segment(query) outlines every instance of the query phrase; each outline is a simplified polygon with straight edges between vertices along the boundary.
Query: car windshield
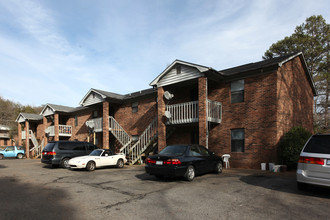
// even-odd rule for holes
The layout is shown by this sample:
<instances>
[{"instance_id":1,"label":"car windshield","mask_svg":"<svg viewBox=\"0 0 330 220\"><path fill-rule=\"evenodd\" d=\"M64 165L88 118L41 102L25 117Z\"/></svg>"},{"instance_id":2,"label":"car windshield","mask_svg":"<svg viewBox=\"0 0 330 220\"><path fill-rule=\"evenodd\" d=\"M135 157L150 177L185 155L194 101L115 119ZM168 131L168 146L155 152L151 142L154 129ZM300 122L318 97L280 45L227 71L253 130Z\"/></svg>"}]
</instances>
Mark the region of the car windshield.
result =
<instances>
[{"instance_id":1,"label":"car windshield","mask_svg":"<svg viewBox=\"0 0 330 220\"><path fill-rule=\"evenodd\" d=\"M97 150L92 151L89 155L92 156L100 156L102 153L104 151L99 149Z\"/></svg>"},{"instance_id":2,"label":"car windshield","mask_svg":"<svg viewBox=\"0 0 330 220\"><path fill-rule=\"evenodd\" d=\"M188 146L180 145L171 145L169 146L168 146L162 150L159 154L159 155L172 156L179 156L183 155L186 151Z\"/></svg>"},{"instance_id":3,"label":"car windshield","mask_svg":"<svg viewBox=\"0 0 330 220\"><path fill-rule=\"evenodd\" d=\"M303 151L303 152L312 153L329 154L330 154L330 145L329 147L330 139L330 135L322 135L318 136L313 136L307 144Z\"/></svg>"}]
</instances>

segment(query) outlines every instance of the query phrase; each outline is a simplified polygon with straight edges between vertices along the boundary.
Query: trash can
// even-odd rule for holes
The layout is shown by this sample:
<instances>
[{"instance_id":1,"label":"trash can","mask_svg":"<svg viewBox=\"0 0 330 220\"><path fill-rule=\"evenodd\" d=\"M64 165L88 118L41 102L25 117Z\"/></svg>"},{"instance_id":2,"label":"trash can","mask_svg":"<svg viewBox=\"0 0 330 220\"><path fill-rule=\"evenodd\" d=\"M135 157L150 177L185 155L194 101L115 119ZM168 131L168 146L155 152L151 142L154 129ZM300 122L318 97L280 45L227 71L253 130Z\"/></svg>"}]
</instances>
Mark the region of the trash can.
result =
<instances>
[{"instance_id":1,"label":"trash can","mask_svg":"<svg viewBox=\"0 0 330 220\"><path fill-rule=\"evenodd\" d=\"M261 170L266 170L266 163L261 163Z\"/></svg>"},{"instance_id":2,"label":"trash can","mask_svg":"<svg viewBox=\"0 0 330 220\"><path fill-rule=\"evenodd\" d=\"M275 164L273 163L269 163L269 171L273 171L274 169Z\"/></svg>"}]
</instances>

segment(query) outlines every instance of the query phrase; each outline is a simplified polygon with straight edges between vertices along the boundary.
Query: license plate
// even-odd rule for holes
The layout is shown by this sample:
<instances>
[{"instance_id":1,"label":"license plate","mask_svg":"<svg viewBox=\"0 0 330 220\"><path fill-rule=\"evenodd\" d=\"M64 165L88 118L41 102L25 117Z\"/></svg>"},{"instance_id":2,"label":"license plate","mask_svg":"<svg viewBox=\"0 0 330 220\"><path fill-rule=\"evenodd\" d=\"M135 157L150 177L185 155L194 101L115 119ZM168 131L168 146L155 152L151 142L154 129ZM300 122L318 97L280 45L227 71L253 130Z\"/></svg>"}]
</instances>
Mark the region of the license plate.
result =
<instances>
[{"instance_id":1,"label":"license plate","mask_svg":"<svg viewBox=\"0 0 330 220\"><path fill-rule=\"evenodd\" d=\"M327 165L330 165L330 159L327 160Z\"/></svg>"},{"instance_id":2,"label":"license plate","mask_svg":"<svg viewBox=\"0 0 330 220\"><path fill-rule=\"evenodd\" d=\"M163 165L163 161L156 161L156 165Z\"/></svg>"}]
</instances>

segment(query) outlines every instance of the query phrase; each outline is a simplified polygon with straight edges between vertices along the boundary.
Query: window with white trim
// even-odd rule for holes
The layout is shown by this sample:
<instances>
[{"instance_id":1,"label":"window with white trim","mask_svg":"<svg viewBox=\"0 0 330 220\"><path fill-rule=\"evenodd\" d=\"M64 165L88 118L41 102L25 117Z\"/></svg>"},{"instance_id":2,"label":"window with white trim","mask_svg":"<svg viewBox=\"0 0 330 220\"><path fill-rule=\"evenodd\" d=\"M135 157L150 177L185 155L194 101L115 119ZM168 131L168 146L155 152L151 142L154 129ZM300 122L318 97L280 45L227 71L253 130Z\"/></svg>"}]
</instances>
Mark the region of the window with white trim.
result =
<instances>
[{"instance_id":1,"label":"window with white trim","mask_svg":"<svg viewBox=\"0 0 330 220\"><path fill-rule=\"evenodd\" d=\"M245 133L244 129L232 129L231 132L231 152L243 152L245 151L244 146Z\"/></svg>"},{"instance_id":2,"label":"window with white trim","mask_svg":"<svg viewBox=\"0 0 330 220\"><path fill-rule=\"evenodd\" d=\"M231 82L231 103L237 103L244 102L244 79L240 80L238 80Z\"/></svg>"}]
</instances>

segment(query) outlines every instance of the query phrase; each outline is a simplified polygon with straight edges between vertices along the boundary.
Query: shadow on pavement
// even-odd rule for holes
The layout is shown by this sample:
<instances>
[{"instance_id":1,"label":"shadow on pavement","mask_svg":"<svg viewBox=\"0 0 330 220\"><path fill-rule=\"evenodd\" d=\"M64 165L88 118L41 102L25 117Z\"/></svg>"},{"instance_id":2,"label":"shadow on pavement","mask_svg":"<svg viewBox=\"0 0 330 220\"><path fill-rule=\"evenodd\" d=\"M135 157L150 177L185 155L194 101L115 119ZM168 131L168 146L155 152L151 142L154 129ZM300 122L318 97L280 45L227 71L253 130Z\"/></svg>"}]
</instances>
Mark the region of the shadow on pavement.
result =
<instances>
[{"instance_id":1,"label":"shadow on pavement","mask_svg":"<svg viewBox=\"0 0 330 220\"><path fill-rule=\"evenodd\" d=\"M75 219L75 211L74 207L69 203L68 196L63 190L57 189L53 189L47 188L41 185L35 185L27 183L22 184L16 179L11 177L5 178L1 177L0 180L1 192L0 207L1 219Z\"/></svg>"},{"instance_id":2,"label":"shadow on pavement","mask_svg":"<svg viewBox=\"0 0 330 220\"><path fill-rule=\"evenodd\" d=\"M258 174L254 174L252 175L244 176L240 177L240 180L248 184L266 188L272 190L289 193L302 195L309 196L324 198L330 198L330 188L314 186L309 186L304 190L300 190L297 188L296 179L294 178L289 178L277 175L277 176Z\"/></svg>"}]
</instances>

